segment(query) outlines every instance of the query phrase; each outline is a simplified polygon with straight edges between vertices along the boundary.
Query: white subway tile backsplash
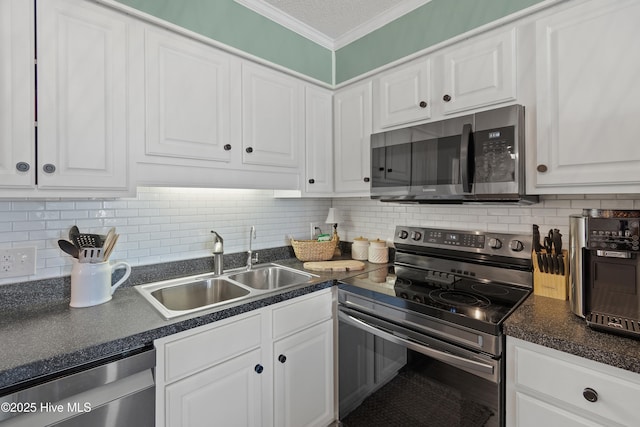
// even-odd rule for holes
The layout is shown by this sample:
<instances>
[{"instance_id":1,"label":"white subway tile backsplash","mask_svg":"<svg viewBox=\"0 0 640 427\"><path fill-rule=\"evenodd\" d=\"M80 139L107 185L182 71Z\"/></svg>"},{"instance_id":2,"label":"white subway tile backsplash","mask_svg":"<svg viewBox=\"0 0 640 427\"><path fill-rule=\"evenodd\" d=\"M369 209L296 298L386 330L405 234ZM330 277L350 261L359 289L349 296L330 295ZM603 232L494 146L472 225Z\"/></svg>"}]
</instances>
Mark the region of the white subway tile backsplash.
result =
<instances>
[{"instance_id":1,"label":"white subway tile backsplash","mask_svg":"<svg viewBox=\"0 0 640 427\"><path fill-rule=\"evenodd\" d=\"M333 200L333 207L347 212L338 229L342 240L350 240L361 235L365 237L374 238L379 237L388 241L392 240L396 225L408 225L443 228L450 228L502 232L531 233L531 225L535 223L544 231L549 228L558 228L568 240L568 215L581 213L583 209L640 209L640 195L633 194L627 195L618 195L589 195L556 195L542 196L539 203L529 206L515 206L489 205L485 206L447 205L403 205L391 204L394 208L394 216L384 221L372 221L371 217L383 218L385 213L389 210L389 204L374 200L359 198Z\"/></svg>"},{"instance_id":2,"label":"white subway tile backsplash","mask_svg":"<svg viewBox=\"0 0 640 427\"><path fill-rule=\"evenodd\" d=\"M320 223L323 232L331 232L331 226L324 223L329 207L334 206L342 217L337 230L342 240L349 241L361 236L392 241L396 225L405 225L487 231L531 233L531 223L540 224L542 231L557 227L568 239L568 217L587 208L616 209L640 209L640 195L599 195L542 196L540 203L529 206L473 205L401 205L363 198L310 199L275 199L269 190L228 190L140 187L135 198L120 199L62 200L26 200L0 201L0 247L37 247L36 276L13 279L0 279L0 284L66 275L71 271L71 260L58 248L57 239L68 237L68 230L74 223L82 230L106 233L109 227L116 227L120 238L111 258L125 260L134 265L140 265L210 256L213 246L210 230L215 230L224 236L226 253L242 252L248 249L249 226L255 225L257 230L254 250L288 245L290 236L307 240L310 222Z\"/></svg>"},{"instance_id":3,"label":"white subway tile backsplash","mask_svg":"<svg viewBox=\"0 0 640 427\"><path fill-rule=\"evenodd\" d=\"M256 250L287 245L290 235L300 239L308 238L309 222L324 223L332 199L274 199L272 191L258 190L226 190L140 187L135 198L120 199L54 200L6 200L0 202L0 247L37 247L36 276L0 280L0 284L66 275L71 271L71 259L58 248L57 239L68 238L68 229L75 223L83 231L106 233L109 227L116 227L120 237L111 258L125 260L134 265L140 265L210 256L213 246L210 230L215 229L224 237L226 253L242 252L248 249L249 226L255 225L258 233L253 245Z\"/></svg>"}]
</instances>

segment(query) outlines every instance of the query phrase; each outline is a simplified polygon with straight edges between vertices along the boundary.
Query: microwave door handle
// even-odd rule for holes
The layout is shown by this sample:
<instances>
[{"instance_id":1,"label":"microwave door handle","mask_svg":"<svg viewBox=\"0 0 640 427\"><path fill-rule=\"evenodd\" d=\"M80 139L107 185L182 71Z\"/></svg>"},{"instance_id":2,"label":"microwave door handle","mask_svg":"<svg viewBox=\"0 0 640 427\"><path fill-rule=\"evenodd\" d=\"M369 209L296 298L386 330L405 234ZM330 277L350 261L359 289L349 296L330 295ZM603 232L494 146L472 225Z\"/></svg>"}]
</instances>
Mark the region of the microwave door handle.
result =
<instances>
[{"instance_id":1,"label":"microwave door handle","mask_svg":"<svg viewBox=\"0 0 640 427\"><path fill-rule=\"evenodd\" d=\"M470 149L472 129L471 124L464 124L462 131L460 153L460 170L462 185L462 189L464 193L470 193L471 191L470 160L471 162Z\"/></svg>"}]
</instances>

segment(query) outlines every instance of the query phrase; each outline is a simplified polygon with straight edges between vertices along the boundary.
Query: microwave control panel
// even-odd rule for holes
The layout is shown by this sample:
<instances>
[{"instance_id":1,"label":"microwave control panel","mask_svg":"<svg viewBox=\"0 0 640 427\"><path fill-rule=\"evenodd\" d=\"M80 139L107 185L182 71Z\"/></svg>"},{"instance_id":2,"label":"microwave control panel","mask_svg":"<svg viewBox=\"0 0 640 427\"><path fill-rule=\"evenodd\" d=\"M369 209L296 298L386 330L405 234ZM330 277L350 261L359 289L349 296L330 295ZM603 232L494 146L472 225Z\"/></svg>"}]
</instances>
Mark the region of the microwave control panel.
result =
<instances>
[{"instance_id":1,"label":"microwave control panel","mask_svg":"<svg viewBox=\"0 0 640 427\"><path fill-rule=\"evenodd\" d=\"M624 251L640 251L640 218L623 219L615 218L588 218L587 225L587 248L597 250L602 249Z\"/></svg>"}]
</instances>

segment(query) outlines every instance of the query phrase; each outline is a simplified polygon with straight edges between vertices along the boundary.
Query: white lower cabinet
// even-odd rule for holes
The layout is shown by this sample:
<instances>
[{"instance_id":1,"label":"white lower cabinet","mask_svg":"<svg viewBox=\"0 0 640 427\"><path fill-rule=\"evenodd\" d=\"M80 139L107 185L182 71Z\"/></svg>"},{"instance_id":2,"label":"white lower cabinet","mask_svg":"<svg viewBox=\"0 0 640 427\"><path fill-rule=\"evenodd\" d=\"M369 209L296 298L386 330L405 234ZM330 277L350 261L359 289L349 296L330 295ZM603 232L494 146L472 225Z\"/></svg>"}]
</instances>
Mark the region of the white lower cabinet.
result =
<instances>
[{"instance_id":1,"label":"white lower cabinet","mask_svg":"<svg viewBox=\"0 0 640 427\"><path fill-rule=\"evenodd\" d=\"M274 425L280 427L313 426L327 426L333 418L333 323L330 319L320 324L285 338L274 343L274 412Z\"/></svg>"},{"instance_id":2,"label":"white lower cabinet","mask_svg":"<svg viewBox=\"0 0 640 427\"><path fill-rule=\"evenodd\" d=\"M640 418L640 410L637 405L640 400L640 374L624 370L507 336L506 425L515 427L544 426L548 427L587 426L605 426L609 427L638 425Z\"/></svg>"},{"instance_id":3,"label":"white lower cabinet","mask_svg":"<svg viewBox=\"0 0 640 427\"><path fill-rule=\"evenodd\" d=\"M157 357L156 382L156 426L208 426L213 425L236 426L327 426L334 420L333 325L331 289L327 289L176 334L156 341Z\"/></svg>"},{"instance_id":4,"label":"white lower cabinet","mask_svg":"<svg viewBox=\"0 0 640 427\"><path fill-rule=\"evenodd\" d=\"M262 359L261 351L257 349L218 364L195 375L190 376L166 387L164 395L166 407L166 425L195 427L200 426L211 426L213 420L221 420L221 425L230 426L256 426L262 424L262 407L261 402L263 377L256 372L256 367Z\"/></svg>"}]
</instances>

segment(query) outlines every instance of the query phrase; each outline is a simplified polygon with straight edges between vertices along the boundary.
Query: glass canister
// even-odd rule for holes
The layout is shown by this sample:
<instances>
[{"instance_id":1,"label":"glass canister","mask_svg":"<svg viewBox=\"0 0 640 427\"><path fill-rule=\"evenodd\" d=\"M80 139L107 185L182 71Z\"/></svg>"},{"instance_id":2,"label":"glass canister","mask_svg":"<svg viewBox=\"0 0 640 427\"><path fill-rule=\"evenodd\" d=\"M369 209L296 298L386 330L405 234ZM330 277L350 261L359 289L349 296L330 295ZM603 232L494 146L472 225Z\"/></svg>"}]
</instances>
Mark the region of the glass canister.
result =
<instances>
[{"instance_id":1,"label":"glass canister","mask_svg":"<svg viewBox=\"0 0 640 427\"><path fill-rule=\"evenodd\" d=\"M384 240L377 239L369 242L368 257L368 261L372 263L388 263L388 249Z\"/></svg>"},{"instance_id":2,"label":"glass canister","mask_svg":"<svg viewBox=\"0 0 640 427\"><path fill-rule=\"evenodd\" d=\"M368 260L369 240L361 236L354 239L351 249L352 253L352 259L357 260Z\"/></svg>"}]
</instances>

